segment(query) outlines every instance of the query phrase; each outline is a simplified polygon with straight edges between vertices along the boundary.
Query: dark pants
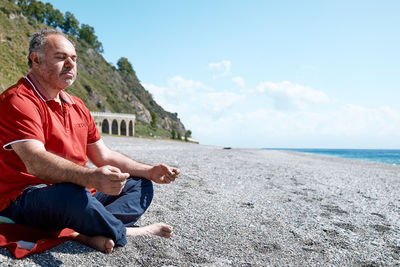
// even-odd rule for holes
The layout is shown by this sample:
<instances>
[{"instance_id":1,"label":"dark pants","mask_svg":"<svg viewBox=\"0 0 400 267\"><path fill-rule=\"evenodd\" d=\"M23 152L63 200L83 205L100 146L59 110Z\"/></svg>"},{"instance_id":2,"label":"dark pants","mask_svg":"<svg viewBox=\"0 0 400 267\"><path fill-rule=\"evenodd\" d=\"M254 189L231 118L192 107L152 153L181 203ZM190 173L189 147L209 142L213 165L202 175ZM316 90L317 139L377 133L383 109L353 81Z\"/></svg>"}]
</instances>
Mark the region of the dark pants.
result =
<instances>
[{"instance_id":1,"label":"dark pants","mask_svg":"<svg viewBox=\"0 0 400 267\"><path fill-rule=\"evenodd\" d=\"M98 192L93 196L86 188L69 183L64 183L48 186L44 185L32 186L25 189L17 199L6 209L0 212L0 216L5 216L13 219L16 223L27 224L51 230L56 230L64 228L70 228L82 234L90 236L95 236L99 235L108 237L113 239L118 246L124 246L126 243L126 226L134 224L146 210L152 201L153 195L153 187L152 182L146 179L131 177L127 181L123 190L119 196L111 196Z\"/></svg>"}]
</instances>

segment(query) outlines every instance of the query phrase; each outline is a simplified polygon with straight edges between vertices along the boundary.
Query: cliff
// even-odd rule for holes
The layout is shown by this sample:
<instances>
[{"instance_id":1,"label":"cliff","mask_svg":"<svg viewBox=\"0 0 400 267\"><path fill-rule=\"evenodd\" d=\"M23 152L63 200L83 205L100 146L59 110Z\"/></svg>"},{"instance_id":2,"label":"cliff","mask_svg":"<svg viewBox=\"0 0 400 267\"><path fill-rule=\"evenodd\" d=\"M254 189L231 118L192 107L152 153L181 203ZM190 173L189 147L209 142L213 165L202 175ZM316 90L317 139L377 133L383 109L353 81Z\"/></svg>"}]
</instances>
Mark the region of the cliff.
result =
<instances>
[{"instance_id":1,"label":"cliff","mask_svg":"<svg viewBox=\"0 0 400 267\"><path fill-rule=\"evenodd\" d=\"M127 113L135 114L137 118L137 128L141 134L159 135L165 137L170 137L173 132L184 137L186 130L176 113L167 112L154 100L149 92L144 89L134 71L126 71L107 62L99 52L85 41L71 34L71 36L75 43L78 56L78 76L76 81L71 87L67 89L70 93L80 97L91 111ZM27 59L29 36L33 33L48 26L33 17L24 16L23 10L12 1L0 0L0 93L28 73Z\"/></svg>"}]
</instances>

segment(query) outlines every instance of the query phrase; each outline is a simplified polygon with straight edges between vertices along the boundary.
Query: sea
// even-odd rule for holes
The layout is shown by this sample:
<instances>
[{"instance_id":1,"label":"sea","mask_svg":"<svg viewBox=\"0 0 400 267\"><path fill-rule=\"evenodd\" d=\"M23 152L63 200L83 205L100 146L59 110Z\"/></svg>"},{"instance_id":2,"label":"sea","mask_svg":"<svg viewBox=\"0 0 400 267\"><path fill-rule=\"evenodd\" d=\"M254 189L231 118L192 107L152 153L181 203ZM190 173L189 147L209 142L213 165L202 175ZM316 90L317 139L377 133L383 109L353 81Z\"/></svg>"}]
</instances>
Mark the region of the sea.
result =
<instances>
[{"instance_id":1,"label":"sea","mask_svg":"<svg viewBox=\"0 0 400 267\"><path fill-rule=\"evenodd\" d=\"M400 165L400 150L396 149L302 149L280 148L274 148L274 150L286 150L306 153L323 155L342 158L356 159L365 161L376 162L384 163L394 165ZM265 149L271 149L270 147Z\"/></svg>"}]
</instances>

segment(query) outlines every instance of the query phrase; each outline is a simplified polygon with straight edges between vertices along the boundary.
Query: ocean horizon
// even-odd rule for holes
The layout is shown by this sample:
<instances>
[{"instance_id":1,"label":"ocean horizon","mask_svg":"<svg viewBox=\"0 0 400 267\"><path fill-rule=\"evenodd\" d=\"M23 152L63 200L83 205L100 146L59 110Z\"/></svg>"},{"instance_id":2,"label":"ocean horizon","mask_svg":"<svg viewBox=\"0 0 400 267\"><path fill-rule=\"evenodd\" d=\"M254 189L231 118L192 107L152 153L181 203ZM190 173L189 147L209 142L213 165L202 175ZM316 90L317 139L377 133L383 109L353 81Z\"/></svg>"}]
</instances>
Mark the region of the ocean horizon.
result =
<instances>
[{"instance_id":1,"label":"ocean horizon","mask_svg":"<svg viewBox=\"0 0 400 267\"><path fill-rule=\"evenodd\" d=\"M282 150L299 152L312 154L316 154L335 157L341 158L354 159L372 162L377 162L389 164L394 165L400 165L400 149L326 149L320 148L316 149L306 148L262 148L268 150Z\"/></svg>"}]
</instances>

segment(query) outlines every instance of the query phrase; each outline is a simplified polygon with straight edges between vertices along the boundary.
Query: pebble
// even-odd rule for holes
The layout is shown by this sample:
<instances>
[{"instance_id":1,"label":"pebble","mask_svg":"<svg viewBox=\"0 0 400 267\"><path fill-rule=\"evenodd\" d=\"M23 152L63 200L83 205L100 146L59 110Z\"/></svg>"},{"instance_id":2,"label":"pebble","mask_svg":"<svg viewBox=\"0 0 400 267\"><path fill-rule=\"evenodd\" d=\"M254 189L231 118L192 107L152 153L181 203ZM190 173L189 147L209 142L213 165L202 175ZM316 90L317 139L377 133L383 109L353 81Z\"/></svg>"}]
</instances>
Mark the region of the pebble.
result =
<instances>
[{"instance_id":1,"label":"pebble","mask_svg":"<svg viewBox=\"0 0 400 267\"><path fill-rule=\"evenodd\" d=\"M69 241L41 254L32 255L20 260L13 259L5 248L0 248L0 266L218 266L385 266L397 264L399 259L400 219L398 193L400 189L400 167L396 166L282 151L231 148L227 150L222 147L200 145L174 141L106 136L104 140L108 146L141 162L152 164L162 163L181 168L180 178L170 185L155 185L155 195L152 204L136 225L142 226L161 221L173 226L175 231L171 239L163 239L159 237L144 236L128 238L128 244L124 247L115 249L111 255L104 254L80 244Z\"/></svg>"}]
</instances>

